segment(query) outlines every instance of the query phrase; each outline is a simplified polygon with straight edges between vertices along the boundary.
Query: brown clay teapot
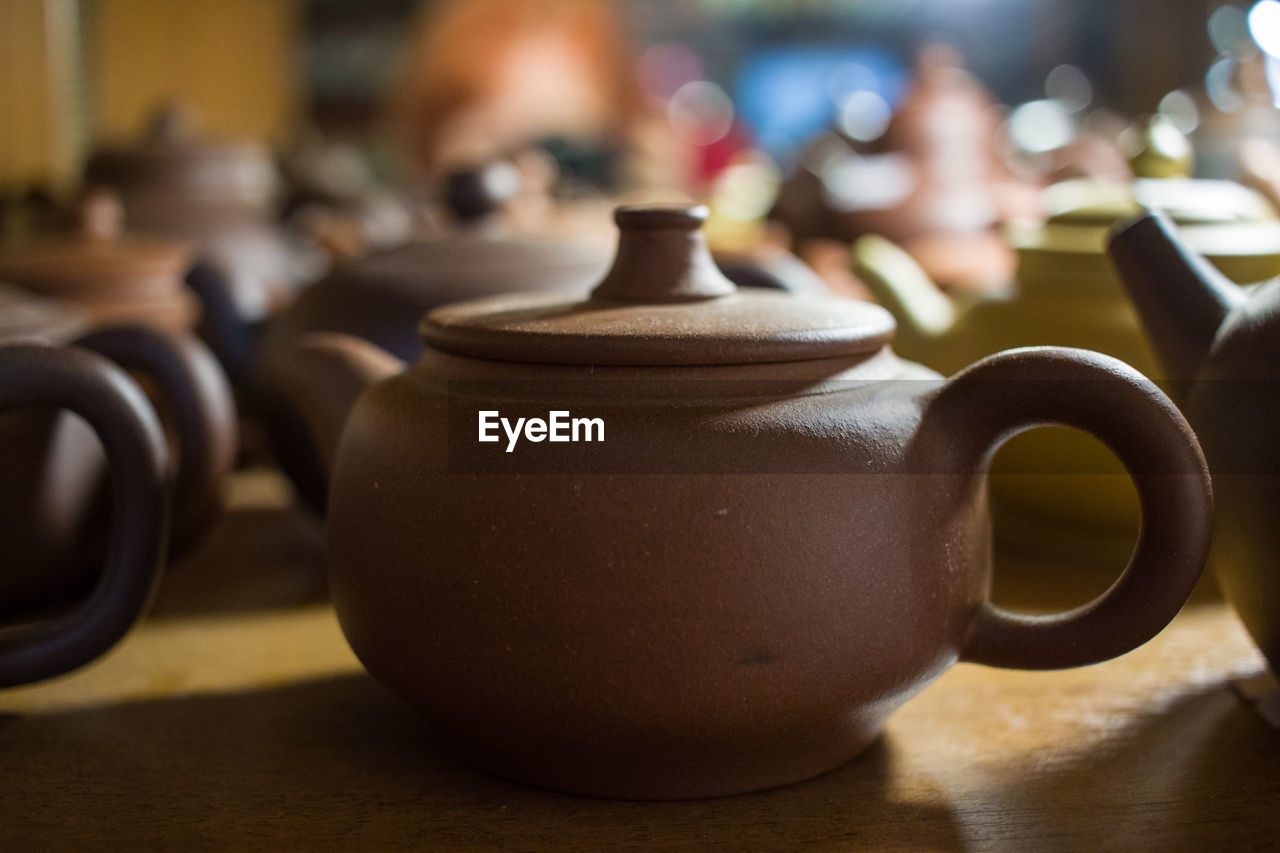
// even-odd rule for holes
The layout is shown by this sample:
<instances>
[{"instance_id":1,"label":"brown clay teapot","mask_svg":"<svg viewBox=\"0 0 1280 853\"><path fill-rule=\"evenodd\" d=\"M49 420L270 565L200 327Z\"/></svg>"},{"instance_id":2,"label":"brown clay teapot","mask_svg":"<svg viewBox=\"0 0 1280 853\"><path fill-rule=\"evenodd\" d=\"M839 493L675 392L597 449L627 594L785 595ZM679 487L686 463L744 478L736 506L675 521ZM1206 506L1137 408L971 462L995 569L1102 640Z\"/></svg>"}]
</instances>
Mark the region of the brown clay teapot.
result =
<instances>
[{"instance_id":1,"label":"brown clay teapot","mask_svg":"<svg viewBox=\"0 0 1280 853\"><path fill-rule=\"evenodd\" d=\"M1188 247L1169 218L1153 214L1126 224L1112 235L1109 250L1167 375L1173 379L1174 393L1203 442L1213 476L1217 503L1212 565L1226 593L1275 671L1280 671L1280 489L1280 323L1280 278L1249 289L1241 288Z\"/></svg>"},{"instance_id":2,"label":"brown clay teapot","mask_svg":"<svg viewBox=\"0 0 1280 853\"><path fill-rule=\"evenodd\" d=\"M183 279L192 263L193 246L185 241L141 236L125 230L124 213L118 197L112 191L96 190L85 193L77 208L77 229L70 234L46 234L0 250L0 280L73 308L87 324L82 331L96 333L82 342L135 372L160 413L171 445L171 461L175 468L175 512L172 541L176 555L193 545L219 511L222 489L234 466L238 435L234 399L226 377L211 351L194 335L200 306ZM0 303L12 311L20 297L7 292ZM154 334L119 327L145 326L154 330Z\"/></svg>"},{"instance_id":3,"label":"brown clay teapot","mask_svg":"<svg viewBox=\"0 0 1280 853\"><path fill-rule=\"evenodd\" d=\"M1189 595L1207 552L1211 503L1203 459L1186 422L1157 388L1115 359L1079 350L1030 348L989 357L948 381L891 353L892 316L873 304L738 289L715 268L699 228L704 208L622 208L616 215L622 233L614 266L586 300L576 293L511 295L436 309L420 325L427 351L409 368L354 337L322 336L296 353L291 386L333 464L327 531L332 595L344 633L368 670L422 711L453 750L498 774L553 789L629 798L702 797L764 788L814 776L855 756L876 737L889 713L957 660L1031 669L1083 665L1123 653L1157 633ZM1122 578L1097 601L1069 613L1033 617L1006 612L989 602L990 537L983 471L994 450L1011 434L1047 422L1067 423L1101 436L1126 461L1142 496L1146 529Z\"/></svg>"},{"instance_id":4,"label":"brown clay teapot","mask_svg":"<svg viewBox=\"0 0 1280 853\"><path fill-rule=\"evenodd\" d=\"M298 289L317 275L324 266L318 252L285 232L277 222L276 207L281 181L271 153L254 141L203 139L194 131L198 121L192 109L179 104L164 104L154 113L144 134L132 144L104 146L93 153L86 165L83 181L88 188L105 187L119 194L131 226L141 233L190 240L196 249L195 264L203 276L218 276L229 290L235 311L247 322L255 322L276 312L291 302Z\"/></svg>"},{"instance_id":5,"label":"brown clay teapot","mask_svg":"<svg viewBox=\"0 0 1280 853\"><path fill-rule=\"evenodd\" d=\"M27 335L21 324L36 321L36 338L55 331L36 310L7 308L0 316L0 548L5 569L0 574L0 618L6 625L0 645L0 688L56 676L85 664L110 648L137 621L159 577L168 530L168 480L164 439L158 420L141 391L118 366L82 348L8 342ZM111 513L104 514L98 500L103 465L109 468Z\"/></svg>"},{"instance_id":6,"label":"brown clay teapot","mask_svg":"<svg viewBox=\"0 0 1280 853\"><path fill-rule=\"evenodd\" d=\"M60 346L73 344L99 353L132 373L145 389L161 416L170 450L166 457L173 479L172 555L180 556L196 543L221 510L223 489L233 467L237 440L235 408L230 388L214 356L191 333L132 322L102 322L81 303L45 299L8 284L0 283L0 344L34 342ZM54 544L55 551L80 540L70 531L87 522L94 483L101 479L101 454L90 437L82 436L76 462L65 463L69 485L50 488L46 497L53 503L37 513L44 519L63 512L69 524L51 527L46 523L32 524L22 532ZM19 445L0 438L0 463L17 461L22 455ZM81 567L94 561L91 552L77 558ZM22 263L5 266L6 272L23 272ZM69 557L53 561L68 564L78 561ZM46 270L43 262L30 270Z\"/></svg>"}]
</instances>

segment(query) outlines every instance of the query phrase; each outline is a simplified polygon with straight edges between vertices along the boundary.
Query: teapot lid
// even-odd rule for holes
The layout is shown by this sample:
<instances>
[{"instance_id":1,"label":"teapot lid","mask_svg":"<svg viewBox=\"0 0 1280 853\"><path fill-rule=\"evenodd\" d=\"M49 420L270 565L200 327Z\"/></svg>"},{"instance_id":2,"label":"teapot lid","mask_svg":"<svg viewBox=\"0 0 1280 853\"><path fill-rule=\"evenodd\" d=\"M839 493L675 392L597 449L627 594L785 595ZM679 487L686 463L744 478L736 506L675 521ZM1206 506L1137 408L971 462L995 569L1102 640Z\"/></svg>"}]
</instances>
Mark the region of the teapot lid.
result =
<instances>
[{"instance_id":1,"label":"teapot lid","mask_svg":"<svg viewBox=\"0 0 1280 853\"><path fill-rule=\"evenodd\" d=\"M1275 210L1262 196L1246 187L1231 181L1182 178L1138 178L1131 184L1101 182L1081 179L1062 182L1045 189L1046 206L1050 213L1049 227L1060 225L1109 227L1122 220L1149 210L1161 210L1180 225L1241 225L1275 221Z\"/></svg>"},{"instance_id":2,"label":"teapot lid","mask_svg":"<svg viewBox=\"0 0 1280 853\"><path fill-rule=\"evenodd\" d=\"M71 339L86 328L87 320L81 312L67 304L43 298L7 283L0 282L0 343L12 343L28 341L40 341L48 343L61 343Z\"/></svg>"},{"instance_id":3,"label":"teapot lid","mask_svg":"<svg viewBox=\"0 0 1280 853\"><path fill-rule=\"evenodd\" d=\"M98 190L87 193L78 207L78 231L70 236L49 237L0 254L0 276L27 288L64 295L104 287L134 287L168 293L179 285L191 258L192 248L183 242L127 236L123 232L123 209L117 196L109 191Z\"/></svg>"},{"instance_id":4,"label":"teapot lid","mask_svg":"<svg viewBox=\"0 0 1280 853\"><path fill-rule=\"evenodd\" d=\"M1276 217L1275 209L1259 194L1233 181L1192 179L1194 153L1188 140L1168 118L1156 114L1131 128L1127 133L1130 165L1135 176L1133 183L1078 180L1064 182L1045 190L1050 225L1088 225L1107 227L1147 210L1162 210L1180 225L1228 225L1273 221Z\"/></svg>"},{"instance_id":5,"label":"teapot lid","mask_svg":"<svg viewBox=\"0 0 1280 853\"><path fill-rule=\"evenodd\" d=\"M519 189L519 177L512 165L503 160L452 171L441 184L442 201L455 228L347 259L336 267L326 279L330 284L353 288L361 293L373 290L394 294L426 310L447 303L512 292L563 289L587 290L609 267L609 247L600 240L559 237L549 233L534 233L509 229L504 208Z\"/></svg>"},{"instance_id":6,"label":"teapot lid","mask_svg":"<svg viewBox=\"0 0 1280 853\"><path fill-rule=\"evenodd\" d=\"M157 192L181 200L199 203L245 205L256 208L270 204L279 187L279 175L269 150L258 142L244 140L215 140L197 136L199 117L193 108L177 102L163 104L153 113L141 138L131 145L100 148L92 154L86 167L84 183L110 185L129 195Z\"/></svg>"},{"instance_id":7,"label":"teapot lid","mask_svg":"<svg viewBox=\"0 0 1280 853\"><path fill-rule=\"evenodd\" d=\"M333 269L328 280L357 288L362 292L372 289L399 294L432 307L440 304L518 290L585 289L608 267L608 252L586 243L531 236L506 236L477 232L418 240L356 258Z\"/></svg>"},{"instance_id":8,"label":"teapot lid","mask_svg":"<svg viewBox=\"0 0 1280 853\"><path fill-rule=\"evenodd\" d=\"M463 356L531 363L653 366L770 363L848 356L876 352L891 340L895 325L890 313L873 304L833 298L805 298L778 292L740 290L719 271L711 257L702 228L708 214L706 207L632 207L619 207L614 218L622 233L612 268L587 298L563 293L507 295L442 307L426 315L419 329L427 346Z\"/></svg>"}]
</instances>

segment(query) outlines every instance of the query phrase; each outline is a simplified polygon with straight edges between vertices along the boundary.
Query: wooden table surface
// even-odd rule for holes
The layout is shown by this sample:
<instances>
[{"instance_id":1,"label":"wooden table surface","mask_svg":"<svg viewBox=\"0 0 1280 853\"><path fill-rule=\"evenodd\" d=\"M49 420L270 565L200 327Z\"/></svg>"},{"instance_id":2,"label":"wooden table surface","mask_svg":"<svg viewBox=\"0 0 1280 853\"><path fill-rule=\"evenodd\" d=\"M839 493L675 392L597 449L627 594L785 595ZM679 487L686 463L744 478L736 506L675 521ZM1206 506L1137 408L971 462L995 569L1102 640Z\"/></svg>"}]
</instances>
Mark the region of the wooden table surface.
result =
<instances>
[{"instance_id":1,"label":"wooden table surface","mask_svg":"<svg viewBox=\"0 0 1280 853\"><path fill-rule=\"evenodd\" d=\"M895 714L880 742L859 760L810 782L758 794L705 801L646 803L595 800L533 790L485 776L443 754L414 714L364 673L343 640L324 591L322 536L314 521L288 509L268 474L240 475L233 510L190 563L172 573L152 615L107 657L75 674L43 684L0 692L0 731L7 786L0 803L0 843L9 850L118 847L523 849L562 848L866 849L875 848L1151 849L1269 847L1280 845L1280 737L1239 694L1233 682L1264 672L1263 661L1229 610L1206 587L1160 637L1124 658L1086 669L1049 673L1010 672L960 664Z\"/></svg>"}]
</instances>

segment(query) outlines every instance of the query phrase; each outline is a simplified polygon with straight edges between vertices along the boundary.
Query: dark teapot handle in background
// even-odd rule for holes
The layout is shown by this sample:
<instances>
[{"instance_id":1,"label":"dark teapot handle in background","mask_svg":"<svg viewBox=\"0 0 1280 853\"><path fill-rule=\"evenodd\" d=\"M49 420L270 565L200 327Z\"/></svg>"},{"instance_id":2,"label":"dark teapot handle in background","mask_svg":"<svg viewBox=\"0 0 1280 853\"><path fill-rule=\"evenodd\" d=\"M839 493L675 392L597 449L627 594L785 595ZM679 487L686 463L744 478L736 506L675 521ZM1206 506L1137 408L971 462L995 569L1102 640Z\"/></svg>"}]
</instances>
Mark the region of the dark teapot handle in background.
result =
<instances>
[{"instance_id":1,"label":"dark teapot handle in background","mask_svg":"<svg viewBox=\"0 0 1280 853\"><path fill-rule=\"evenodd\" d=\"M1211 538L1212 502L1209 475L1198 442L1181 413L1155 385L1122 361L1090 351L1046 347L1005 352L985 359L957 374L930 404L928 417L939 417L947 427L948 459L970 471L985 471L997 448L1015 434L1039 426L1055 424L1081 429L1101 440L1119 457L1136 485L1142 512L1140 534L1128 565L1114 584L1098 598L1069 612L1045 615L1019 615L985 601L961 653L961 660L1009 668L1050 669L1090 664L1118 656L1146 642L1172 620L1191 593L1204 566Z\"/></svg>"},{"instance_id":2,"label":"dark teapot handle in background","mask_svg":"<svg viewBox=\"0 0 1280 853\"><path fill-rule=\"evenodd\" d=\"M194 542L221 506L222 489L234 466L237 441L236 413L231 389L213 354L193 336L162 331L146 326L123 325L96 330L75 341L76 345L95 351L119 365L147 378L158 392L160 413L172 418L177 447L174 473L171 553L180 554Z\"/></svg>"},{"instance_id":3,"label":"dark teapot handle in background","mask_svg":"<svg viewBox=\"0 0 1280 853\"><path fill-rule=\"evenodd\" d=\"M24 345L0 347L0 409L28 406L46 406L70 409L84 418L99 436L108 460L111 490L113 527L103 570L91 594L66 615L0 631L0 687L30 683L70 671L98 657L120 639L141 615L159 578L167 541L168 507L166 453L161 425L142 392L119 367L92 353L75 348Z\"/></svg>"},{"instance_id":4,"label":"dark teapot handle in background","mask_svg":"<svg viewBox=\"0 0 1280 853\"><path fill-rule=\"evenodd\" d=\"M255 322L244 317L234 295L232 285L227 272L218 265L208 260L201 260L190 269L185 278L186 286L196 295L201 307L198 333L215 355L236 389L252 388L254 370L262 332L261 321Z\"/></svg>"}]
</instances>

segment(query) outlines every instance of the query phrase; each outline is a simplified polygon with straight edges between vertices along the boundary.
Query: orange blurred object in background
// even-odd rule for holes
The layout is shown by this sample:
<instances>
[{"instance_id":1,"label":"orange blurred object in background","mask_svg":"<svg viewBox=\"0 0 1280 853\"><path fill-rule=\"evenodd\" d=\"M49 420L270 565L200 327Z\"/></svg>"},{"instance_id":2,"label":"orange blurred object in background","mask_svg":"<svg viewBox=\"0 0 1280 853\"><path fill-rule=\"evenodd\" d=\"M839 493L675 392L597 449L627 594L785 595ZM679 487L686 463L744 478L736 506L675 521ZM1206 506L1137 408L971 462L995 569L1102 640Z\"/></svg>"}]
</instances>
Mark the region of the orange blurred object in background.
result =
<instances>
[{"instance_id":1,"label":"orange blurred object in background","mask_svg":"<svg viewBox=\"0 0 1280 853\"><path fill-rule=\"evenodd\" d=\"M540 140L557 137L588 146L625 147L652 118L638 84L632 48L608 4L587 0L465 0L431 7L410 42L408 58L391 106L394 124L411 168L425 178L466 164L521 151Z\"/></svg>"}]
</instances>

